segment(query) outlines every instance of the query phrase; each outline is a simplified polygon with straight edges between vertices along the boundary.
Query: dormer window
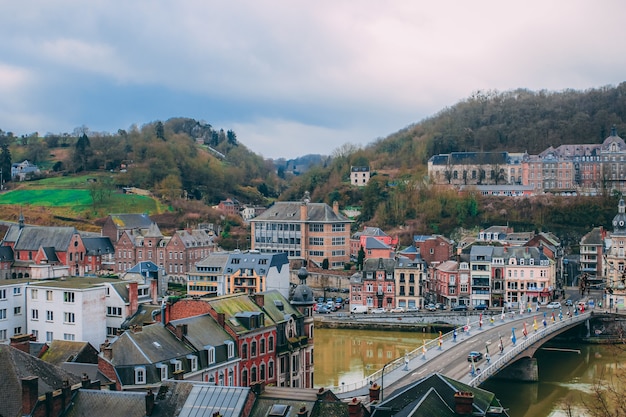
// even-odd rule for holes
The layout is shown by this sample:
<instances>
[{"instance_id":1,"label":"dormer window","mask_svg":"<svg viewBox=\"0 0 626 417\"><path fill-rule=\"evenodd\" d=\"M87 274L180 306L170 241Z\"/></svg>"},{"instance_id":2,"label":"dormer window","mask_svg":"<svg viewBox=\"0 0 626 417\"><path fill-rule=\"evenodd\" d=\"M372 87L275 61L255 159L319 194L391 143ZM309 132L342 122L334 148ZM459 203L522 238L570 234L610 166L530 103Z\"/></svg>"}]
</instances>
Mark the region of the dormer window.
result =
<instances>
[{"instance_id":1,"label":"dormer window","mask_svg":"<svg viewBox=\"0 0 626 417\"><path fill-rule=\"evenodd\" d=\"M168 375L169 365L160 363L155 366L160 370L160 380L163 381L168 379Z\"/></svg>"},{"instance_id":2,"label":"dormer window","mask_svg":"<svg viewBox=\"0 0 626 417\"><path fill-rule=\"evenodd\" d=\"M146 384L146 371L145 367L135 367L134 371L135 379L135 384L139 385Z\"/></svg>"},{"instance_id":3,"label":"dormer window","mask_svg":"<svg viewBox=\"0 0 626 417\"><path fill-rule=\"evenodd\" d=\"M234 342L229 340L230 341L225 341L225 343L227 347L227 351L228 359L230 359L234 357L235 355L235 346Z\"/></svg>"},{"instance_id":4,"label":"dormer window","mask_svg":"<svg viewBox=\"0 0 626 417\"><path fill-rule=\"evenodd\" d=\"M210 365L215 363L215 348L212 346L208 346L206 347L207 351L207 363Z\"/></svg>"}]
</instances>

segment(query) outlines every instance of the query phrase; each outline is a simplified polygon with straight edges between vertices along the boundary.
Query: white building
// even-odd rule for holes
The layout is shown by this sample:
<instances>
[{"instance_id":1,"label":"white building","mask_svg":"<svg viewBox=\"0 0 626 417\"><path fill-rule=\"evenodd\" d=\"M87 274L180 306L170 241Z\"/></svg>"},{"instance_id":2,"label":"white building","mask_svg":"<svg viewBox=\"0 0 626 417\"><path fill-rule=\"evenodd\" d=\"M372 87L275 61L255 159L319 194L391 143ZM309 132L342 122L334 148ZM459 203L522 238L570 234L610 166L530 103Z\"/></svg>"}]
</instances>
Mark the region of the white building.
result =
<instances>
[{"instance_id":1,"label":"white building","mask_svg":"<svg viewBox=\"0 0 626 417\"><path fill-rule=\"evenodd\" d=\"M33 334L39 342L49 342L54 339L89 342L93 346L99 346L107 339L107 288L111 287L106 284L117 280L97 278L73 277L68 279L50 280L27 284L26 289L26 302L24 308L27 308L27 332Z\"/></svg>"},{"instance_id":2,"label":"white building","mask_svg":"<svg viewBox=\"0 0 626 417\"><path fill-rule=\"evenodd\" d=\"M0 343L8 344L11 337L26 332L26 328L25 295L25 288L28 281L24 279L14 280L0 280Z\"/></svg>"}]
</instances>

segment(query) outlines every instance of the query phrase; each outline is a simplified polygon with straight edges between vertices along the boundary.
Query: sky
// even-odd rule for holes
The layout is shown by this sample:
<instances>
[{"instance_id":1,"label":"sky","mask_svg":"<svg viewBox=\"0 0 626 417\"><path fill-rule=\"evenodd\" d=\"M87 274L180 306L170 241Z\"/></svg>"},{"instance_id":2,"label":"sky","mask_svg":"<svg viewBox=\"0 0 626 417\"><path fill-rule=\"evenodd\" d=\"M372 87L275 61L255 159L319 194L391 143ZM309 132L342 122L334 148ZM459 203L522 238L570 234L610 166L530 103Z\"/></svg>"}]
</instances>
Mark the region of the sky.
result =
<instances>
[{"instance_id":1,"label":"sky","mask_svg":"<svg viewBox=\"0 0 626 417\"><path fill-rule=\"evenodd\" d=\"M523 87L534 91L586 90L621 84L626 78L626 1L534 0L515 2L498 0L452 1L389 0L385 1L211 0L26 0L20 1L0 0L0 130L17 134L72 133L76 127L86 126L91 132L112 132L174 117L188 117L211 124L215 129L234 130L240 143L266 158L293 158L308 154L329 154L345 144L364 146L450 107L480 90L508 91Z\"/></svg>"}]
</instances>

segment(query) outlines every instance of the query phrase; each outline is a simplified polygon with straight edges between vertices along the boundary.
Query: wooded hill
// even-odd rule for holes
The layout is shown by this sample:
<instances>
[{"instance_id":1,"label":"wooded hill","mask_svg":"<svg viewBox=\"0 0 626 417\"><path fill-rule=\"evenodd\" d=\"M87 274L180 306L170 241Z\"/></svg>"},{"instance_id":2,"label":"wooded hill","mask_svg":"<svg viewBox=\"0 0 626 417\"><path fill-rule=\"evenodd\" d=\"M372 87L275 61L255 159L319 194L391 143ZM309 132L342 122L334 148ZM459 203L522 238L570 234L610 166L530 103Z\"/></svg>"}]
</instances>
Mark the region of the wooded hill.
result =
<instances>
[{"instance_id":1,"label":"wooded hill","mask_svg":"<svg viewBox=\"0 0 626 417\"><path fill-rule=\"evenodd\" d=\"M518 230L551 230L565 239L574 238L598 225L608 226L617 209L618 196L610 194L596 198L557 198L542 196L529 199L487 198L476 194L462 195L433 188L427 177L427 161L434 154L462 151L500 151L538 153L551 146L582 143L600 143L608 136L613 125L626 138L626 82L616 87L605 87L583 91L568 90L559 92L519 90L504 92L491 91L478 92L433 116L360 149L349 144L337 149L328 167L318 167L295 179L279 199L289 200L299 198L307 190L311 192L313 201L339 201L341 206L360 206L363 210L356 227L366 224L376 225L399 234L403 243L409 244L412 234L443 233L449 235L459 228L472 228L493 225L511 224ZM369 166L374 175L368 186L361 188L351 187L348 180L350 167L354 166Z\"/></svg>"}]
</instances>

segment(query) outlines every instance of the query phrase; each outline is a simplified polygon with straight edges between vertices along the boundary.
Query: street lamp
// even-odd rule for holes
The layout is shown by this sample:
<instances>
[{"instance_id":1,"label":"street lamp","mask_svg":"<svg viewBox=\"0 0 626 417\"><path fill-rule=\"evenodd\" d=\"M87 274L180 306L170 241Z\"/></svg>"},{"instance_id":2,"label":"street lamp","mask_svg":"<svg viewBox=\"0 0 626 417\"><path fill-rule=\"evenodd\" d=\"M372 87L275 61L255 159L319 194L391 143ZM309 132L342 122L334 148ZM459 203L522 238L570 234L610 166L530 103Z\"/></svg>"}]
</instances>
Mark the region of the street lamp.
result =
<instances>
[{"instance_id":1,"label":"street lamp","mask_svg":"<svg viewBox=\"0 0 626 417\"><path fill-rule=\"evenodd\" d=\"M383 402L384 394L383 396L384 386L384 375L386 367L395 361L395 358L394 360L390 361L383 366L381 376L381 380L380 399L381 404Z\"/></svg>"}]
</instances>

